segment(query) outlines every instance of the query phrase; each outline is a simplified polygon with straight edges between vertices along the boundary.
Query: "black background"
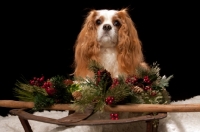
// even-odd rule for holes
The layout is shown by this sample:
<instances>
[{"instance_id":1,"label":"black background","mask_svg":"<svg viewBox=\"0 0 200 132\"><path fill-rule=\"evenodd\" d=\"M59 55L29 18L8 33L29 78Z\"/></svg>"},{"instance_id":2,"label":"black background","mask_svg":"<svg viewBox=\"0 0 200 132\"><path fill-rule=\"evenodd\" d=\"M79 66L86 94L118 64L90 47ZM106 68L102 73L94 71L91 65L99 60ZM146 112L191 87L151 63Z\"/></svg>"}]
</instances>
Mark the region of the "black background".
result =
<instances>
[{"instance_id":1,"label":"black background","mask_svg":"<svg viewBox=\"0 0 200 132\"><path fill-rule=\"evenodd\" d=\"M13 88L16 81L22 75L29 79L35 76L39 77L42 73L47 78L57 75L67 75L73 72L73 67L71 67L74 55L73 46L77 36L80 30L86 14L91 9L119 9L129 7L130 15L136 26L138 33L143 45L143 50L146 62L152 65L154 61L160 64L161 71L159 74L169 76L174 75L167 89L172 97L172 101L183 100L200 94L199 89L199 45L199 8L197 3L182 1L178 3L166 1L159 2L151 1L135 1L129 2L122 0L124 1L83 1L79 2L75 1L55 2L20 2L1 3L1 33L0 64L0 100L16 99L13 95ZM9 109L7 108L0 108L0 115L6 115Z\"/></svg>"}]
</instances>

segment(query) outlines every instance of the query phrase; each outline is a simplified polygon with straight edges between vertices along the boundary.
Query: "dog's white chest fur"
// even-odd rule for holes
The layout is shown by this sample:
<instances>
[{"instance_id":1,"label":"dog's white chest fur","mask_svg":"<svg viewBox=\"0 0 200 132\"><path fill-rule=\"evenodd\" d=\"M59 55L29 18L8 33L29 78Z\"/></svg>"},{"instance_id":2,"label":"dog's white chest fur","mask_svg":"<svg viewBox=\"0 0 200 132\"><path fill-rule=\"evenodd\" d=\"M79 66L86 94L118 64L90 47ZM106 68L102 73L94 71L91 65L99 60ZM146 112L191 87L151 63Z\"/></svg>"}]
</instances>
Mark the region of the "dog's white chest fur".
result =
<instances>
[{"instance_id":1,"label":"dog's white chest fur","mask_svg":"<svg viewBox=\"0 0 200 132\"><path fill-rule=\"evenodd\" d=\"M117 57L117 53L116 48L101 48L100 52L100 56L101 60L99 61L101 61L101 65L104 66L104 67L107 71L111 73L112 77L118 77L119 72L118 71L118 66Z\"/></svg>"}]
</instances>

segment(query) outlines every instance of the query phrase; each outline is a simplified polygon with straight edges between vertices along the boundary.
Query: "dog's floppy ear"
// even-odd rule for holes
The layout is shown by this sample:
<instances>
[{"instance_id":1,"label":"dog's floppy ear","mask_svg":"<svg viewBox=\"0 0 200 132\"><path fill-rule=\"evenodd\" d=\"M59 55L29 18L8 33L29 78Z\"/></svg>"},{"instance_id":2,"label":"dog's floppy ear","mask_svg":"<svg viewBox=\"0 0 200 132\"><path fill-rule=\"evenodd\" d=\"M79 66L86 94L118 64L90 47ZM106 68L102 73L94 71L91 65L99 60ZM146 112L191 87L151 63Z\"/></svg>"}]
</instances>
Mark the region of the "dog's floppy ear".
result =
<instances>
[{"instance_id":1,"label":"dog's floppy ear","mask_svg":"<svg viewBox=\"0 0 200 132\"><path fill-rule=\"evenodd\" d=\"M89 71L84 69L88 69L87 66L88 68L89 59L97 60L97 58L95 58L97 55L99 50L98 45L96 39L97 31L95 23L96 10L91 10L88 14L83 25L81 30L76 41L76 43L74 47L75 49L75 63L74 61L75 69L75 76L86 76L86 72L87 74Z\"/></svg>"},{"instance_id":2,"label":"dog's floppy ear","mask_svg":"<svg viewBox=\"0 0 200 132\"><path fill-rule=\"evenodd\" d=\"M88 44L88 42L95 41L91 38L96 37L93 35L96 35L96 28L94 20L96 15L96 10L91 10L87 15L85 19L84 24L83 23L82 28L79 34L77 39L76 44L75 46L79 45L81 42L81 44L85 43Z\"/></svg>"},{"instance_id":3,"label":"dog's floppy ear","mask_svg":"<svg viewBox=\"0 0 200 132\"><path fill-rule=\"evenodd\" d=\"M118 50L119 52L118 59L120 66L120 70L125 71L128 75L134 74L136 67L138 67L143 60L143 55L142 50L141 43L139 39L137 31L133 22L131 18L128 13L127 8L123 9L118 12L118 15L121 20L121 26L119 30L118 39Z\"/></svg>"}]
</instances>

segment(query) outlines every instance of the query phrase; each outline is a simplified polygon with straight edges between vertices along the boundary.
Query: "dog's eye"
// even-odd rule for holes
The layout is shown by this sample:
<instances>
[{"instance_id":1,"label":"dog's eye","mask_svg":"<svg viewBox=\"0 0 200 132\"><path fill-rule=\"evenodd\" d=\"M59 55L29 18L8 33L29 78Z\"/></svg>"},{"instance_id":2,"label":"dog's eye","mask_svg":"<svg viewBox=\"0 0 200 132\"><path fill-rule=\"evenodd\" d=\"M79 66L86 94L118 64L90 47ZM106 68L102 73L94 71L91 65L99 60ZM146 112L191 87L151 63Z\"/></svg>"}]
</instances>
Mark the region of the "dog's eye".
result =
<instances>
[{"instance_id":1,"label":"dog's eye","mask_svg":"<svg viewBox=\"0 0 200 132\"><path fill-rule=\"evenodd\" d=\"M113 23L114 26L120 26L120 22L117 20L116 19Z\"/></svg>"},{"instance_id":2,"label":"dog's eye","mask_svg":"<svg viewBox=\"0 0 200 132\"><path fill-rule=\"evenodd\" d=\"M100 19L97 19L96 22L97 25L100 25L102 23Z\"/></svg>"}]
</instances>

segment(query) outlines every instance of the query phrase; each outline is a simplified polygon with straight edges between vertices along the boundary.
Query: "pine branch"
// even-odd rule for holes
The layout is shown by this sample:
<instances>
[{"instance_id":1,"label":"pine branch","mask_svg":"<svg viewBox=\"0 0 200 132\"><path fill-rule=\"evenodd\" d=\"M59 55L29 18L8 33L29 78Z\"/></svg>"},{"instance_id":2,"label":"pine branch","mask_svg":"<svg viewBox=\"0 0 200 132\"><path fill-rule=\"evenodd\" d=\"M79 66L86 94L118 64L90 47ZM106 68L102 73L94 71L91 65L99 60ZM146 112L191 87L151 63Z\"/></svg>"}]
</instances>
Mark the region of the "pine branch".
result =
<instances>
[{"instance_id":1,"label":"pine branch","mask_svg":"<svg viewBox=\"0 0 200 132\"><path fill-rule=\"evenodd\" d=\"M169 104L171 101L171 96L170 96L168 91L164 88L161 92L163 97L163 102L160 103L162 104Z\"/></svg>"},{"instance_id":2,"label":"pine branch","mask_svg":"<svg viewBox=\"0 0 200 132\"><path fill-rule=\"evenodd\" d=\"M54 99L48 97L43 95L44 94L35 93L34 104L34 108L32 109L37 111L40 110L44 108L46 108L54 104L54 102L55 104Z\"/></svg>"},{"instance_id":3,"label":"pine branch","mask_svg":"<svg viewBox=\"0 0 200 132\"><path fill-rule=\"evenodd\" d=\"M21 101L33 101L34 99L34 97L32 93L21 89L15 88L14 91L15 98L16 97Z\"/></svg>"},{"instance_id":4,"label":"pine branch","mask_svg":"<svg viewBox=\"0 0 200 132\"><path fill-rule=\"evenodd\" d=\"M146 68L142 66L140 66L136 68L136 76L139 78L143 78L145 76L149 75L150 73L149 69Z\"/></svg>"},{"instance_id":5,"label":"pine branch","mask_svg":"<svg viewBox=\"0 0 200 132\"><path fill-rule=\"evenodd\" d=\"M129 86L125 84L120 84L118 85L113 88L111 88L107 91L106 96L107 98L109 96L114 97L114 102L112 103L117 103L124 100L125 98L131 95L132 95L131 92L131 90Z\"/></svg>"},{"instance_id":6,"label":"pine branch","mask_svg":"<svg viewBox=\"0 0 200 132\"><path fill-rule=\"evenodd\" d=\"M104 69L103 66L102 66L94 60L90 60L90 62L88 66L88 69L94 72L95 73L97 73L98 70L103 69Z\"/></svg>"},{"instance_id":7,"label":"pine branch","mask_svg":"<svg viewBox=\"0 0 200 132\"><path fill-rule=\"evenodd\" d=\"M69 89L70 89L70 86L66 85L64 82L65 79L67 79L63 76L62 76L56 75L58 76L55 76L51 78L50 77L50 82L52 83L54 88L56 91L54 95L52 97L55 101L56 99L58 103L70 103L73 98Z\"/></svg>"},{"instance_id":8,"label":"pine branch","mask_svg":"<svg viewBox=\"0 0 200 132\"><path fill-rule=\"evenodd\" d=\"M46 91L40 87L34 85L26 84L28 83L23 83L19 81L17 81L15 85L16 87L17 88L21 89L25 91L33 93L34 92L38 92L42 94L47 95Z\"/></svg>"},{"instance_id":9,"label":"pine branch","mask_svg":"<svg viewBox=\"0 0 200 132\"><path fill-rule=\"evenodd\" d=\"M36 92L37 92L46 96L47 96L47 94L45 90L45 89L35 86L34 86L20 82L21 81L17 81L15 85L16 87L14 89L14 95L22 101L33 101L34 97L33 93Z\"/></svg>"}]
</instances>

